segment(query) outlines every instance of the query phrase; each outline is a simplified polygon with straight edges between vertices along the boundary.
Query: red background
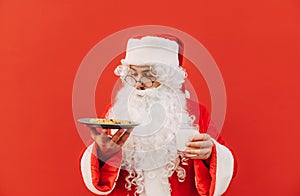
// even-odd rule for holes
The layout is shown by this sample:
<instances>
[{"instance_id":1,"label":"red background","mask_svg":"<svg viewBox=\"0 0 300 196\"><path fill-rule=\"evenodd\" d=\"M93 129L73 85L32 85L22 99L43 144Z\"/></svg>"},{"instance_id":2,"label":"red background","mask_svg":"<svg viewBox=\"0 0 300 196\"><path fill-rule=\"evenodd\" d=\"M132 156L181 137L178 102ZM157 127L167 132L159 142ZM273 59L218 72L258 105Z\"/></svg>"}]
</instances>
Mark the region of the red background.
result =
<instances>
[{"instance_id":1,"label":"red background","mask_svg":"<svg viewBox=\"0 0 300 196\"><path fill-rule=\"evenodd\" d=\"M7 196L26 195L30 196L49 195L92 195L85 187L80 177L78 166L78 157L84 146L76 130L72 115L72 87L76 72L83 58L94 45L110 34L128 27L151 24L169 26L186 32L200 41L214 57L222 73L226 87L228 100L227 115L222 135L235 150L239 164L239 171L226 195L299 195L300 171L299 167L300 161L298 141L300 127L298 118L300 94L299 90L300 12L299 1L293 0L281 1L277 0L243 1L236 0L218 1L205 1L201 0L168 2L154 0L150 2L133 0L129 1L75 1L1 0L0 5L0 35L1 90L0 185L0 195Z\"/></svg>"}]
</instances>

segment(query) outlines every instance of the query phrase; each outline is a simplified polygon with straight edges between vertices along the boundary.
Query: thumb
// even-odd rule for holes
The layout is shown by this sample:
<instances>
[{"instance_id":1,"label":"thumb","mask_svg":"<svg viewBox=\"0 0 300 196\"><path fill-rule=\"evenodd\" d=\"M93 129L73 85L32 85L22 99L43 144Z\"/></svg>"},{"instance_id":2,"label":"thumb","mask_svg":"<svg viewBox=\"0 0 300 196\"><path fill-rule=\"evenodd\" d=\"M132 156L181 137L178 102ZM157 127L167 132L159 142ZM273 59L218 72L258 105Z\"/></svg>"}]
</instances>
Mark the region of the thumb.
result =
<instances>
[{"instance_id":1,"label":"thumb","mask_svg":"<svg viewBox=\"0 0 300 196\"><path fill-rule=\"evenodd\" d=\"M92 139L96 140L95 139L95 138L98 134L99 136L99 134L96 128L92 127L90 127L90 132Z\"/></svg>"}]
</instances>

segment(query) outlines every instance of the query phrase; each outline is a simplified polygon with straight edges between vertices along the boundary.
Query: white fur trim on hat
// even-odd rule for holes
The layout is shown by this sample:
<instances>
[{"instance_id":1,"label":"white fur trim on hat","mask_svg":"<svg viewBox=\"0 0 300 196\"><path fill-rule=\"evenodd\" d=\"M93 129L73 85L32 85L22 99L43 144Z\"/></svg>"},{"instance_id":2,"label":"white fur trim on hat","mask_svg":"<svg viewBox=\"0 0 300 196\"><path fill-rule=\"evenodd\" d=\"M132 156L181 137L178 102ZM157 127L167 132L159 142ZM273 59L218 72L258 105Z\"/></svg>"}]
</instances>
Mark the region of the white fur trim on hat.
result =
<instances>
[{"instance_id":1,"label":"white fur trim on hat","mask_svg":"<svg viewBox=\"0 0 300 196\"><path fill-rule=\"evenodd\" d=\"M141 38L132 38L128 40L126 52L126 56L124 60L127 64L136 65L147 65L147 63L158 63L175 66L179 66L178 54L179 50L179 46L177 42L165 38L154 36L146 36Z\"/></svg>"}]
</instances>

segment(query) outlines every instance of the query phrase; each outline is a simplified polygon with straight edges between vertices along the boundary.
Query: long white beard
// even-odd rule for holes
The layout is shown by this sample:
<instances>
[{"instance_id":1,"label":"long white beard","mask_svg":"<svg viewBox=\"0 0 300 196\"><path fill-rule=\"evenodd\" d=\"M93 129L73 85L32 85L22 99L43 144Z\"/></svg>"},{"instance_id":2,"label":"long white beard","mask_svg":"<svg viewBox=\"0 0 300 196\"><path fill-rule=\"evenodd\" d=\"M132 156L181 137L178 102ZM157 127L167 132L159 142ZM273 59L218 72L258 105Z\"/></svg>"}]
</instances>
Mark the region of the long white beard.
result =
<instances>
[{"instance_id":1,"label":"long white beard","mask_svg":"<svg viewBox=\"0 0 300 196\"><path fill-rule=\"evenodd\" d=\"M136 193L141 194L147 192L146 182L146 178L160 180L162 185L166 185L164 189L169 189L163 191L170 192L169 188L168 178L176 171L180 180L184 180L185 172L183 168L179 166L180 158L179 160L175 142L175 132L178 130L181 123L192 123L187 111L186 110L186 104L185 95L179 89L175 91L163 85L147 90L139 91L129 86L124 87L118 92L116 102L108 113L108 117L134 121L142 124L135 128L122 148L122 165L129 173L126 179L127 183L127 188L130 189L132 184L137 186Z\"/></svg>"}]
</instances>

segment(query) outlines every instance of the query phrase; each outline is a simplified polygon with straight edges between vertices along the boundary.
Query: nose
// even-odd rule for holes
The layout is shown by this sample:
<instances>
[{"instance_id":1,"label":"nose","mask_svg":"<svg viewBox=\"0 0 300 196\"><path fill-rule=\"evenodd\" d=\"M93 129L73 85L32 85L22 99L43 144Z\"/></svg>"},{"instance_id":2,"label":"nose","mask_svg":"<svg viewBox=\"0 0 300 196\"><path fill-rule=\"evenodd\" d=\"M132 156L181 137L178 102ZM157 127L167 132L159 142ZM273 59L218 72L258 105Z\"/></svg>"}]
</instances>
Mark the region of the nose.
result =
<instances>
[{"instance_id":1,"label":"nose","mask_svg":"<svg viewBox=\"0 0 300 196\"><path fill-rule=\"evenodd\" d=\"M137 81L135 87L137 90L144 90L145 88L145 86L143 85L144 84L139 81Z\"/></svg>"},{"instance_id":2,"label":"nose","mask_svg":"<svg viewBox=\"0 0 300 196\"><path fill-rule=\"evenodd\" d=\"M136 81L135 88L139 90L144 90L145 88L144 84L141 82L141 80L142 76L140 74L136 79L135 77Z\"/></svg>"}]
</instances>

